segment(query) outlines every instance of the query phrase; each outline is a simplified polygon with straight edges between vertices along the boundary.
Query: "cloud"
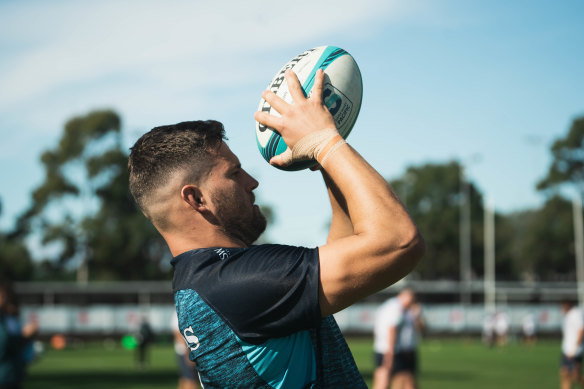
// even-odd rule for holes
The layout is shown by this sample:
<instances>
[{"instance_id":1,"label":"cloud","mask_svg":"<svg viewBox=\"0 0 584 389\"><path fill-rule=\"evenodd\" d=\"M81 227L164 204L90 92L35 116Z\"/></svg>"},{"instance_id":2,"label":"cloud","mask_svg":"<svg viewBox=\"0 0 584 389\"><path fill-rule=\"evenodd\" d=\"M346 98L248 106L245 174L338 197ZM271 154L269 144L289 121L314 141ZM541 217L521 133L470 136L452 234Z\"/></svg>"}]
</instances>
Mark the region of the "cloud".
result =
<instances>
[{"instance_id":1,"label":"cloud","mask_svg":"<svg viewBox=\"0 0 584 389\"><path fill-rule=\"evenodd\" d=\"M0 109L4 110L32 99L78 83L112 77L123 79L138 77L145 82L164 85L168 88L181 88L187 82L191 87L243 83L248 79L229 71L238 66L239 59L243 57L252 62L263 53L335 33L352 34L351 29L389 17L394 3L381 0L361 0L357 7L353 0L339 0L333 6L328 2L297 1L292 4L262 0L210 2L177 1L171 2L145 1L116 1L82 2L61 1L28 3L21 6L18 2L0 5L0 47L6 48L7 54L1 64L0 84L3 90L0 95Z\"/></svg>"},{"instance_id":2,"label":"cloud","mask_svg":"<svg viewBox=\"0 0 584 389\"><path fill-rule=\"evenodd\" d=\"M203 117L216 117L234 123L233 127L242 129L254 122L250 112L255 110L260 91L283 63L302 50L321 44L340 44L347 41L359 42L374 34L387 23L409 15L413 2L390 0L339 0L334 3L305 0L284 3L266 0L232 1L198 1L104 0L89 2L57 0L33 0L25 2L0 2L0 131L3 137L0 148L4 168L0 168L0 178L12 182L10 188L1 193L7 209L2 218L11 218L24 207L29 191L43 176L37 160L39 152L54 145L66 119L93 109L111 107L122 115L127 136L132 138L157 124ZM22 171L16 178L9 171L12 166L19 166Z\"/></svg>"}]
</instances>

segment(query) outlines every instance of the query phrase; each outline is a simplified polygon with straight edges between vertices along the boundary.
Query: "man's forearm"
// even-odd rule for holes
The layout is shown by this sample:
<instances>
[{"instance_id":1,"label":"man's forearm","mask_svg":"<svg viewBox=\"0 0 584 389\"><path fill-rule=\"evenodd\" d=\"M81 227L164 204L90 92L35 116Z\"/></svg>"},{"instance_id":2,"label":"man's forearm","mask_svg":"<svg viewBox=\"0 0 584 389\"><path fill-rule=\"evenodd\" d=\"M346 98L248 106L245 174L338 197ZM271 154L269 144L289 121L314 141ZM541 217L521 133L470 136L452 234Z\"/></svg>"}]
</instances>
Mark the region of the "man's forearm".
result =
<instances>
[{"instance_id":1,"label":"man's forearm","mask_svg":"<svg viewBox=\"0 0 584 389\"><path fill-rule=\"evenodd\" d=\"M384 384L384 389L386 389L390 386L392 378L391 374L393 365L394 357L393 351L389 351L384 354L382 362L380 368L383 369L385 377L383 378L385 379Z\"/></svg>"},{"instance_id":2,"label":"man's forearm","mask_svg":"<svg viewBox=\"0 0 584 389\"><path fill-rule=\"evenodd\" d=\"M407 274L416 264L423 249L421 238L415 225L393 191L382 176L378 173L353 149L348 145L342 145L322 166L346 202L346 206L354 232L349 236L332 242L321 248L321 258L327 257L330 251L337 260L333 267L321 264L321 281L324 277L341 280L339 289L348 299L343 302L347 305L380 290L397 281ZM333 287L323 292L335 295L334 283L328 283ZM345 281L352 285L347 290Z\"/></svg>"},{"instance_id":3,"label":"man's forearm","mask_svg":"<svg viewBox=\"0 0 584 389\"><path fill-rule=\"evenodd\" d=\"M390 373L393 363L394 356L393 351L389 351L384 354L382 364L384 368L386 368Z\"/></svg>"},{"instance_id":4,"label":"man's forearm","mask_svg":"<svg viewBox=\"0 0 584 389\"><path fill-rule=\"evenodd\" d=\"M403 231L401 227L405 227L406 232L412 230L412 235L417 231L409 216L393 191L382 176L377 173L351 146L345 145L337 150L328 160L324 167L325 171L333 187L338 191L339 195L346 203L346 208L353 226L355 235L381 233L376 227L383 227L382 231L395 232L395 235L387 237L386 241L394 241L397 247L401 243Z\"/></svg>"},{"instance_id":5,"label":"man's forearm","mask_svg":"<svg viewBox=\"0 0 584 389\"><path fill-rule=\"evenodd\" d=\"M354 233L353 226L349 217L345 198L331 179L329 175L325 171L321 169L321 171L328 193L332 211L332 215L327 242L331 242L338 239L353 235Z\"/></svg>"}]
</instances>

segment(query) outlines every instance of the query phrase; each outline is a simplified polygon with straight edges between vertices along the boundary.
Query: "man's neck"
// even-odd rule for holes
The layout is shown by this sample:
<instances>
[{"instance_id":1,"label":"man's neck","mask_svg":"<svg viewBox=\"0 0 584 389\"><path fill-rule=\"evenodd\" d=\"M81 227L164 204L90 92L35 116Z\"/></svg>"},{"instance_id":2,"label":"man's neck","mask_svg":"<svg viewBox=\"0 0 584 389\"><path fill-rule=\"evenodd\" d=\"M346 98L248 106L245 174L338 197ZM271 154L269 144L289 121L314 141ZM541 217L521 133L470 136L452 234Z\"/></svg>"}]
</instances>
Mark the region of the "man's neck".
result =
<instances>
[{"instance_id":1,"label":"man's neck","mask_svg":"<svg viewBox=\"0 0 584 389\"><path fill-rule=\"evenodd\" d=\"M185 252L197 249L213 247L248 247L243 242L227 235L217 230L215 233L204 236L188 236L169 234L162 234L168 246L173 257L175 257Z\"/></svg>"}]
</instances>

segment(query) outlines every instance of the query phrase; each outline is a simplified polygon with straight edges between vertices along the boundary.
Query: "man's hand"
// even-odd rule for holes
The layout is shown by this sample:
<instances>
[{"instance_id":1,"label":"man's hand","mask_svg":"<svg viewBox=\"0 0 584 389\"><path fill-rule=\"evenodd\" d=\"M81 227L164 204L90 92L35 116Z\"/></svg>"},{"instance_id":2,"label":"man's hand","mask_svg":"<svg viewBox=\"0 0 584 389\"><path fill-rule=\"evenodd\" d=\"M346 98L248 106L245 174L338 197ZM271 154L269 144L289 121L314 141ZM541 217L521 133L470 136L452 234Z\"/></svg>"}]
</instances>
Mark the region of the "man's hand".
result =
<instances>
[{"instance_id":1,"label":"man's hand","mask_svg":"<svg viewBox=\"0 0 584 389\"><path fill-rule=\"evenodd\" d=\"M30 339L35 336L38 331L38 323L35 321L31 321L22 327L21 333L24 339Z\"/></svg>"},{"instance_id":2,"label":"man's hand","mask_svg":"<svg viewBox=\"0 0 584 389\"><path fill-rule=\"evenodd\" d=\"M393 364L394 354L393 355L393 350L390 350L385 353L383 357L382 366L385 368L389 371L390 371Z\"/></svg>"},{"instance_id":3,"label":"man's hand","mask_svg":"<svg viewBox=\"0 0 584 389\"><path fill-rule=\"evenodd\" d=\"M289 91L294 103L289 104L270 90L263 91L262 97L282 116L278 117L261 111L255 112L255 120L279 132L288 146L288 150L284 153L273 158L269 163L280 166L285 165L295 161L315 158L331 139L338 133L332 116L322 101L322 91L324 80L324 72L320 69L316 72L311 98L306 98L296 75L293 71L287 70L285 75Z\"/></svg>"},{"instance_id":4,"label":"man's hand","mask_svg":"<svg viewBox=\"0 0 584 389\"><path fill-rule=\"evenodd\" d=\"M410 312L414 318L418 318L421 314L421 308L420 304L416 302L417 303L412 304L410 308L409 309Z\"/></svg>"}]
</instances>

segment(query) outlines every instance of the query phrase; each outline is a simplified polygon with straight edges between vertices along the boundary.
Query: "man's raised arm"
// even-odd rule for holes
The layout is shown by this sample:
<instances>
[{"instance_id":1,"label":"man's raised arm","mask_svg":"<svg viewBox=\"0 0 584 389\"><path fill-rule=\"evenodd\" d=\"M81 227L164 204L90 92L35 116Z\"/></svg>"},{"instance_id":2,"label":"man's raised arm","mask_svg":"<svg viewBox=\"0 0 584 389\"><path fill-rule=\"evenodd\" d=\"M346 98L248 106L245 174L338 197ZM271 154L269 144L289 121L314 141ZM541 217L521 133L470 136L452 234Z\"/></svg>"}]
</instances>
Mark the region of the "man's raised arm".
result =
<instances>
[{"instance_id":1,"label":"man's raised arm","mask_svg":"<svg viewBox=\"0 0 584 389\"><path fill-rule=\"evenodd\" d=\"M327 242L330 243L336 240L350 236L354 234L353 226L350 218L348 212L346 200L328 174L322 169L320 169L327 189L331 205L332 215Z\"/></svg>"},{"instance_id":2,"label":"man's raised arm","mask_svg":"<svg viewBox=\"0 0 584 389\"><path fill-rule=\"evenodd\" d=\"M285 155L276 156L269 162L275 165L290 163L296 159L314 158L318 160L331 182L344 200L353 231L347 236L346 229L319 248L320 264L320 302L322 315L326 316L339 311L363 298L389 286L405 276L414 268L424 251L423 239L413 221L389 185L352 147L340 140L332 117L322 102L322 87L325 73L317 71L312 97L305 98L298 80L293 72L287 71L286 78L294 104L288 104L272 92L264 91L263 98L280 113L282 117L276 117L263 112L256 112L256 120L279 131L291 151Z\"/></svg>"}]
</instances>

